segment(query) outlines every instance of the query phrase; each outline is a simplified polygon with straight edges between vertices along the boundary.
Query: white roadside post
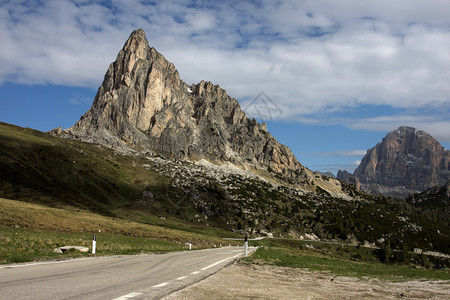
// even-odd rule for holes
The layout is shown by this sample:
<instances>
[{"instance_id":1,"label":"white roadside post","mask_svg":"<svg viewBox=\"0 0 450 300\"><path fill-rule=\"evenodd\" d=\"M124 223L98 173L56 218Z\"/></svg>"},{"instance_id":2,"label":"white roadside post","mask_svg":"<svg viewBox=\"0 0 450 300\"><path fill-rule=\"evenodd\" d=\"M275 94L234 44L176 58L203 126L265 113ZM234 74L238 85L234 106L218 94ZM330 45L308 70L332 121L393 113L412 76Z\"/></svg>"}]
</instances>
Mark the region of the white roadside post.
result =
<instances>
[{"instance_id":1,"label":"white roadside post","mask_svg":"<svg viewBox=\"0 0 450 300\"><path fill-rule=\"evenodd\" d=\"M92 254L95 254L96 252L96 237L97 236L93 235L93 239L92 250Z\"/></svg>"},{"instance_id":2,"label":"white roadside post","mask_svg":"<svg viewBox=\"0 0 450 300\"><path fill-rule=\"evenodd\" d=\"M249 236L245 235L244 250L244 254L246 258L248 254L248 237Z\"/></svg>"},{"instance_id":3,"label":"white roadside post","mask_svg":"<svg viewBox=\"0 0 450 300\"><path fill-rule=\"evenodd\" d=\"M189 242L189 250L193 249L192 248L192 244L193 243Z\"/></svg>"}]
</instances>

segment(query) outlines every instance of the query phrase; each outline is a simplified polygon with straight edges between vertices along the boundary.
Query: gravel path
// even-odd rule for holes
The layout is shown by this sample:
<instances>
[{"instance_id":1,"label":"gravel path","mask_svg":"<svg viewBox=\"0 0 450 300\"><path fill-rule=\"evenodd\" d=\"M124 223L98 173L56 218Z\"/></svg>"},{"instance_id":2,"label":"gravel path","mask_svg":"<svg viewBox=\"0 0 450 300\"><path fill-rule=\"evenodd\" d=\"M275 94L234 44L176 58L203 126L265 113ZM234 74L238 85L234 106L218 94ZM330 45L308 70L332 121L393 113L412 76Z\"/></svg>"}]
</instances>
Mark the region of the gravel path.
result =
<instances>
[{"instance_id":1,"label":"gravel path","mask_svg":"<svg viewBox=\"0 0 450 300\"><path fill-rule=\"evenodd\" d=\"M312 272L305 269L287 268L268 266L233 264L204 280L163 298L164 300L187 299L319 299L331 299L335 300L342 299L450 299L450 281L412 281L399 283L387 282L376 280L360 280L355 278L335 276L324 272Z\"/></svg>"}]
</instances>

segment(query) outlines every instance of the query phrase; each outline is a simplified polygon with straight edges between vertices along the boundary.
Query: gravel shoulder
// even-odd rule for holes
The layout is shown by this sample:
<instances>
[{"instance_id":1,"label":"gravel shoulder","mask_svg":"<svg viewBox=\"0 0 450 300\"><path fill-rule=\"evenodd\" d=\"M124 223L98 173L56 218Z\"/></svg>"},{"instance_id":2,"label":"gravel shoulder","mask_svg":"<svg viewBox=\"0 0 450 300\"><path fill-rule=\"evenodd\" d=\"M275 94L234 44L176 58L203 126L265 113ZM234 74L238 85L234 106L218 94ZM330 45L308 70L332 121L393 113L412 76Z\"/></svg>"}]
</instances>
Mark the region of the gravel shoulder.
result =
<instances>
[{"instance_id":1,"label":"gravel shoulder","mask_svg":"<svg viewBox=\"0 0 450 300\"><path fill-rule=\"evenodd\" d=\"M164 297L163 300L188 299L321 299L331 299L335 300L342 299L450 299L450 281L412 281L396 283L377 280L361 280L357 278L335 276L325 272L312 272L306 269L290 268L261 265L249 265L238 263L234 263L202 281L187 287Z\"/></svg>"}]
</instances>

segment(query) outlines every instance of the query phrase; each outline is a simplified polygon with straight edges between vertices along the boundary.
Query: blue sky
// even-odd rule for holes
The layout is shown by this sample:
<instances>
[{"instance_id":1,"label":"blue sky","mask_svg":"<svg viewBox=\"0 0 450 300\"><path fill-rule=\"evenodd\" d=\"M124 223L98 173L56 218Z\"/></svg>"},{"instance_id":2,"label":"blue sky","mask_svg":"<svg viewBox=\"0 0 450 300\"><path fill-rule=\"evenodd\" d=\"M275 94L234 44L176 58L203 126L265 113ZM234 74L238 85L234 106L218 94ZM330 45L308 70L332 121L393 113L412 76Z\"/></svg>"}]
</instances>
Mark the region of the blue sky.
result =
<instances>
[{"instance_id":1,"label":"blue sky","mask_svg":"<svg viewBox=\"0 0 450 300\"><path fill-rule=\"evenodd\" d=\"M113 61L133 29L143 28L151 45L177 66L182 79L189 84L207 80L219 85L240 102L249 114L261 121L266 121L273 136L290 147L301 163L313 170L330 171L345 169L352 172L367 149L373 147L390 131L402 125L412 126L430 133L446 148L450 148L450 12L450 1L440 0L306 1L118 1L59 0L27 1L0 1L0 105L0 121L45 131L58 126L71 127L90 106L109 64ZM271 115L261 113L255 100L263 91L275 108Z\"/></svg>"}]
</instances>

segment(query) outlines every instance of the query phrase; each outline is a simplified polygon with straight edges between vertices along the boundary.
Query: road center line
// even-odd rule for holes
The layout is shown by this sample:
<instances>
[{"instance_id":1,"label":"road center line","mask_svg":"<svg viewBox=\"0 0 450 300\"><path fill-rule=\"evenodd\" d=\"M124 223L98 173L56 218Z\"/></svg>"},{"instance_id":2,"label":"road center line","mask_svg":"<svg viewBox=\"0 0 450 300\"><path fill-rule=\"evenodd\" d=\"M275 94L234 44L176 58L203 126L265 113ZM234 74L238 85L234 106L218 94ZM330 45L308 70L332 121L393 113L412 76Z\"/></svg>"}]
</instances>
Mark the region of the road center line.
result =
<instances>
[{"instance_id":1,"label":"road center line","mask_svg":"<svg viewBox=\"0 0 450 300\"><path fill-rule=\"evenodd\" d=\"M154 288L163 287L170 284L170 282L164 282L153 286Z\"/></svg>"},{"instance_id":2,"label":"road center line","mask_svg":"<svg viewBox=\"0 0 450 300\"><path fill-rule=\"evenodd\" d=\"M236 258L237 257L241 255L241 253L240 253L236 255L231 257L226 258L216 262L201 269L203 271L215 266L221 263L230 259Z\"/></svg>"},{"instance_id":3,"label":"road center line","mask_svg":"<svg viewBox=\"0 0 450 300\"><path fill-rule=\"evenodd\" d=\"M126 300L140 295L143 293L139 293L133 292L135 293L131 293L114 299L112 300Z\"/></svg>"},{"instance_id":4,"label":"road center line","mask_svg":"<svg viewBox=\"0 0 450 300\"><path fill-rule=\"evenodd\" d=\"M200 271L195 271L190 273L192 274L193 275L200 273Z\"/></svg>"},{"instance_id":5,"label":"road center line","mask_svg":"<svg viewBox=\"0 0 450 300\"><path fill-rule=\"evenodd\" d=\"M188 278L188 276L182 276L178 278L175 279L178 280L182 280Z\"/></svg>"}]
</instances>

